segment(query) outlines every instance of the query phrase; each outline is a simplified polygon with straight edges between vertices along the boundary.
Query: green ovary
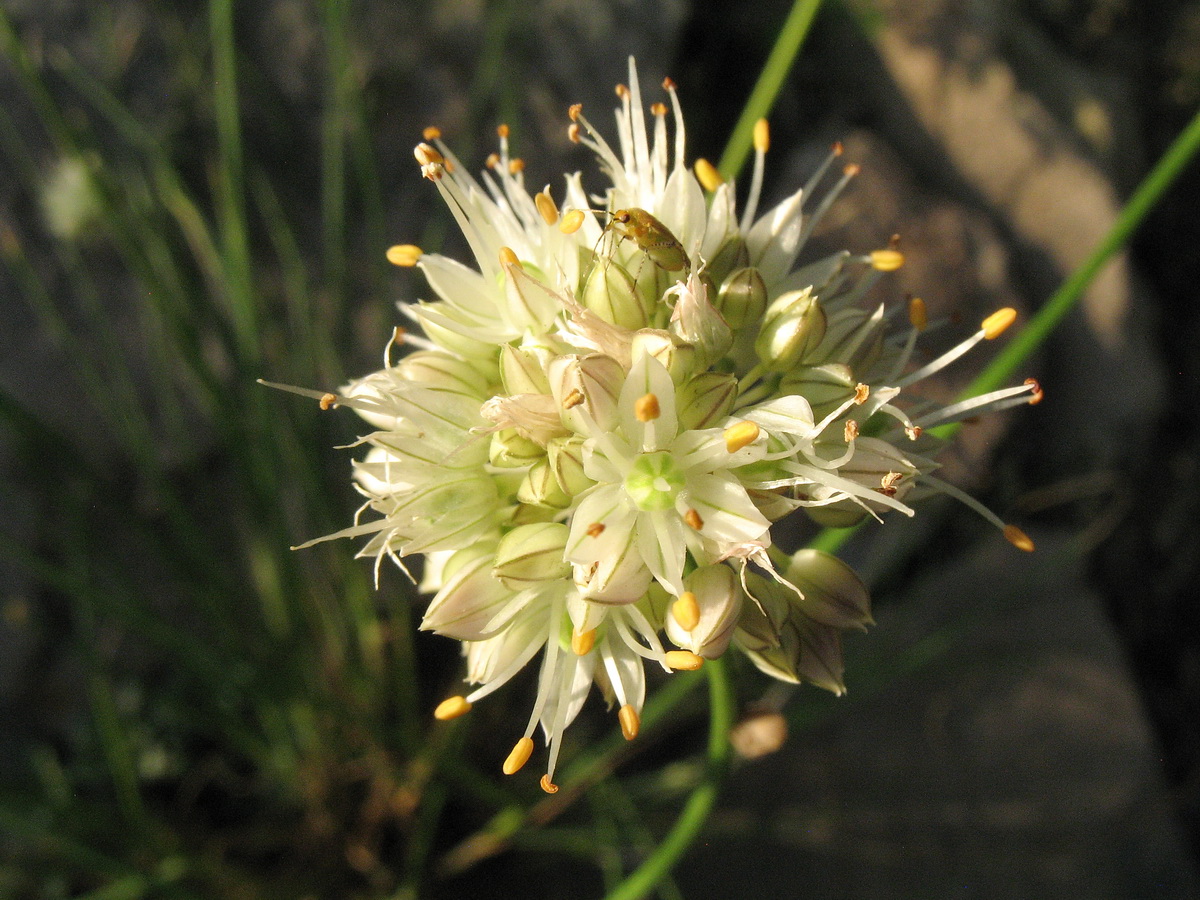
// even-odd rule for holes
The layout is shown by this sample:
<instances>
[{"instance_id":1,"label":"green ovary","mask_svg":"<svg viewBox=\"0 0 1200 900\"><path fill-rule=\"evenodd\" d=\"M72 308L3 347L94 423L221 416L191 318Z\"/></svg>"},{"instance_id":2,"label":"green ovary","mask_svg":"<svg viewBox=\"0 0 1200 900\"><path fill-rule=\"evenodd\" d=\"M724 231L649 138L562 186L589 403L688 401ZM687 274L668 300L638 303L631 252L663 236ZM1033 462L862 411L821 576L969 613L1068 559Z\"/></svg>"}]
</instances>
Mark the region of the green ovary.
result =
<instances>
[{"instance_id":1,"label":"green ovary","mask_svg":"<svg viewBox=\"0 0 1200 900\"><path fill-rule=\"evenodd\" d=\"M673 508L676 496L686 483L683 473L669 452L660 451L640 455L634 462L625 480L625 488L628 495L641 511L659 511Z\"/></svg>"}]
</instances>

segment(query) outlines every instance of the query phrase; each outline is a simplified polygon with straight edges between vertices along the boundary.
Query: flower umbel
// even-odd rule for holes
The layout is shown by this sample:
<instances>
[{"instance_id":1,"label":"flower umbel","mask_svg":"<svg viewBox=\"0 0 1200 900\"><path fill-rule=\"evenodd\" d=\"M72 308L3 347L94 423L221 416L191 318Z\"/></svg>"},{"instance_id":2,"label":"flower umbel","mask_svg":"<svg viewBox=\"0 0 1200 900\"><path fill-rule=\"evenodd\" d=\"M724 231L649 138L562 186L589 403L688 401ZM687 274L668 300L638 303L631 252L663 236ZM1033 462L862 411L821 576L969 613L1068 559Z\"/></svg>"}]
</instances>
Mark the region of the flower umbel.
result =
<instances>
[{"instance_id":1,"label":"flower umbel","mask_svg":"<svg viewBox=\"0 0 1200 900\"><path fill-rule=\"evenodd\" d=\"M863 297L880 276L904 264L895 246L859 255L844 252L796 266L808 236L858 169L848 165L827 192L817 191L842 151L836 146L808 185L760 216L758 208L769 134L760 122L749 194L739 215L733 186L702 160L686 164L684 122L673 82L646 116L632 59L628 86L618 87L616 148L574 106L568 135L594 152L610 184L598 195L587 194L580 173L568 175L557 202L549 185L530 194L520 160L510 157L506 127L481 179L471 177L432 128L414 152L424 174L444 196L475 256L474 268L408 244L391 248L389 260L422 269L436 298L401 307L425 334L400 333L385 351L384 368L330 395L305 391L328 405L352 406L375 430L360 439L367 452L355 466L355 487L366 498L354 525L328 537L368 537L359 555L395 560L424 555L422 589L433 594L421 626L463 642L471 691L438 705L437 718L460 716L540 655L540 674L531 716L501 768L512 775L530 759L539 726L550 749L542 786L550 792L563 734L596 683L629 740L637 736L649 661L664 670L694 669L736 644L767 674L843 692L840 634L871 624L868 590L843 562L813 550L786 557L771 545L771 524L800 508L821 524L846 525L893 510L909 515L921 493L952 493L1000 527L1015 546L1033 549L1025 535L935 475L933 426L1041 398L1034 381L944 408L913 395L919 382L1011 325L1015 313L1001 309L952 351L917 367L911 357L927 322L920 301L912 301L904 324L885 307L864 308ZM410 350L393 360L397 340Z\"/></svg>"}]
</instances>

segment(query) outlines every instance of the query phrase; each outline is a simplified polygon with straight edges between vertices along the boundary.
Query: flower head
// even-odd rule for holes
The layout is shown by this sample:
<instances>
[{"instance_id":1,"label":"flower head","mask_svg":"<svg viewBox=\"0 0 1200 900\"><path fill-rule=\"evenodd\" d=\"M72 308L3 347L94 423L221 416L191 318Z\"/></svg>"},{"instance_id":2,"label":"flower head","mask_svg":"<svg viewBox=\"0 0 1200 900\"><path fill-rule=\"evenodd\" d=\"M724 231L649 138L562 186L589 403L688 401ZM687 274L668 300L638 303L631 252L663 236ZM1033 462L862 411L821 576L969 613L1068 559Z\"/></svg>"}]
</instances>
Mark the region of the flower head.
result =
<instances>
[{"instance_id":1,"label":"flower head","mask_svg":"<svg viewBox=\"0 0 1200 900\"><path fill-rule=\"evenodd\" d=\"M573 106L568 133L594 152L610 184L589 196L578 173L567 176L558 203L547 186L531 194L501 127L499 151L476 181L431 128L414 155L449 205L475 257L475 268L407 244L391 249L393 262L422 269L436 298L401 307L425 334L400 338L412 351L394 360L390 342L382 369L321 400L352 407L375 429L358 442L368 448L354 475L365 501L356 524L330 537L368 537L361 555L396 560L426 556L422 589L433 594L421 626L463 642L471 691L437 707L441 719L461 715L540 655L538 690L526 728L502 767L510 775L528 761L539 726L550 749L542 787L551 791L561 736L597 683L630 740L638 733L649 662L666 671L696 668L736 644L769 675L843 691L839 633L871 623L867 590L843 562L811 550L787 558L771 546L771 523L801 508L819 522L841 524L893 510L912 516L911 500L930 490L958 495L1004 528L994 515L933 475L931 426L1041 397L1031 382L946 408L909 397L914 385L1011 323L1011 311L998 312L957 348L919 367L911 363L917 338L927 325L915 302L905 324L882 306L867 309L860 301L878 277L904 263L895 247L856 255L844 252L795 267L808 235L857 170L850 165L814 205L811 198L842 150L836 146L809 184L763 215L757 214L769 134L760 122L748 199L738 215L733 182L722 182L708 163L686 161L684 122L673 83L647 121L632 59L629 86L619 88L616 148ZM1019 547L1029 540L1008 525L1006 533Z\"/></svg>"}]
</instances>

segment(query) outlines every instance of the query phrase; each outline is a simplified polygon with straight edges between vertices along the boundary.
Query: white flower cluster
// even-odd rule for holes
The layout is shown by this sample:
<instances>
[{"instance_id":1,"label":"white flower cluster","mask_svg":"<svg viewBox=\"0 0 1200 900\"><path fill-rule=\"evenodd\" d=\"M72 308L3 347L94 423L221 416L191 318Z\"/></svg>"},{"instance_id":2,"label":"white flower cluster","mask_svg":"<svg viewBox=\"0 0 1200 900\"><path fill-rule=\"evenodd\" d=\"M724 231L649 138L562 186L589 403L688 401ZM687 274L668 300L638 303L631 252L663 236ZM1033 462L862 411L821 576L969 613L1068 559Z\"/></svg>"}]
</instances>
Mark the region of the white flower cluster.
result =
<instances>
[{"instance_id":1,"label":"white flower cluster","mask_svg":"<svg viewBox=\"0 0 1200 900\"><path fill-rule=\"evenodd\" d=\"M569 175L558 203L548 187L531 195L501 127L499 148L479 182L470 177L431 128L415 152L425 177L437 186L466 237L479 269L404 244L388 251L393 263L421 268L437 298L403 307L425 335L397 333L411 351L374 373L323 399L323 405L349 405L373 426L354 476L370 517L330 537L371 536L361 555L396 559L424 554L423 589L434 594L421 626L463 642L472 692L441 703L438 718L461 715L541 654L537 696L527 726L502 767L511 775L528 761L539 724L550 750L542 787L550 792L561 737L595 682L617 713L625 737L635 737L646 690L645 662L670 670L696 668L735 644L770 675L843 691L840 632L870 624L868 591L836 557L810 550L788 557L771 546L770 524L800 507L822 523L841 525L891 509L912 515L908 502L923 488L955 492L931 475L929 426L1040 397L1033 382L943 409L908 397L910 386L1011 324L1012 310L1000 310L952 352L916 369L909 361L925 315L917 300L904 316L860 303L878 276L904 262L895 247L857 256L845 252L795 268L813 226L856 171L852 165L811 210L805 208L840 147L805 187L759 217L757 209L767 142L766 122L759 123L749 200L737 216L734 190L704 160L685 164L683 119L672 82L647 121L632 60L629 86L618 87L618 152L572 107L570 136L594 151L611 185L599 196L586 193L579 174ZM1028 549L1028 539L1008 525L1009 540Z\"/></svg>"}]
</instances>

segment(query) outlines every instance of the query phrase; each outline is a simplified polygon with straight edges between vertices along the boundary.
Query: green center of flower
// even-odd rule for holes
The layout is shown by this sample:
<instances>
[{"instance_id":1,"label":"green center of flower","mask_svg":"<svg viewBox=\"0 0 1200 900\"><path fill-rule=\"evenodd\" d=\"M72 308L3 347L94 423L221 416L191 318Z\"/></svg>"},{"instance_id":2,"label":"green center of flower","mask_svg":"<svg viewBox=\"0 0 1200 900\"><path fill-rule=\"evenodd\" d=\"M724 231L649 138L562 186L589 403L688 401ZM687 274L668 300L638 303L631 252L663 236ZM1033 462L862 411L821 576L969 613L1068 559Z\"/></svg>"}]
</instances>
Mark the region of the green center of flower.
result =
<instances>
[{"instance_id":1,"label":"green center of flower","mask_svg":"<svg viewBox=\"0 0 1200 900\"><path fill-rule=\"evenodd\" d=\"M641 511L659 511L673 508L676 496L686 483L683 473L669 452L660 451L638 455L625 479L625 491Z\"/></svg>"}]
</instances>

